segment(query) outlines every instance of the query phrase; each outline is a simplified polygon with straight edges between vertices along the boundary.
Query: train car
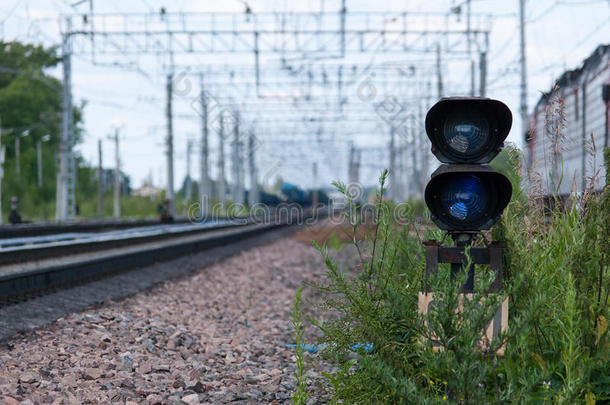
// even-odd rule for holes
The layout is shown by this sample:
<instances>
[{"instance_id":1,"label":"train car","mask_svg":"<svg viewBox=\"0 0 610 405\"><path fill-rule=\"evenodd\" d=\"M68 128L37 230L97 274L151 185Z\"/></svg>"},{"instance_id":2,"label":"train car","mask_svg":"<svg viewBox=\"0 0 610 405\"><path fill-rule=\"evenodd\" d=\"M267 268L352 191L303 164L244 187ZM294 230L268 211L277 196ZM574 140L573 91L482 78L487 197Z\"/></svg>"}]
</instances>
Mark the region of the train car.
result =
<instances>
[{"instance_id":1,"label":"train car","mask_svg":"<svg viewBox=\"0 0 610 405\"><path fill-rule=\"evenodd\" d=\"M553 90L541 96L530 118L529 129L525 135L525 165L531 174L527 184L531 190L541 191L543 195L557 194L564 197L574 192L581 193L588 189L599 191L604 187L605 170L603 159L603 148L609 146L608 131L608 120L610 101L610 45L601 45L584 62L580 68L565 72L557 81Z\"/></svg>"},{"instance_id":2,"label":"train car","mask_svg":"<svg viewBox=\"0 0 610 405\"><path fill-rule=\"evenodd\" d=\"M295 185L288 183L283 183L280 190L280 197L283 202L289 203L293 203L298 204L304 206L311 205L310 195Z\"/></svg>"},{"instance_id":3,"label":"train car","mask_svg":"<svg viewBox=\"0 0 610 405\"><path fill-rule=\"evenodd\" d=\"M306 207L311 206L313 201L313 190L304 190L290 183L283 183L280 189L280 194L279 196L261 191L260 194L260 202L268 206L276 206L282 203L291 204L297 204ZM329 197L324 190L318 189L318 204L329 204Z\"/></svg>"},{"instance_id":4,"label":"train car","mask_svg":"<svg viewBox=\"0 0 610 405\"><path fill-rule=\"evenodd\" d=\"M260 203L265 205L268 206L275 206L280 205L281 201L279 197L273 194L272 194L262 191L259 192L260 198Z\"/></svg>"}]
</instances>

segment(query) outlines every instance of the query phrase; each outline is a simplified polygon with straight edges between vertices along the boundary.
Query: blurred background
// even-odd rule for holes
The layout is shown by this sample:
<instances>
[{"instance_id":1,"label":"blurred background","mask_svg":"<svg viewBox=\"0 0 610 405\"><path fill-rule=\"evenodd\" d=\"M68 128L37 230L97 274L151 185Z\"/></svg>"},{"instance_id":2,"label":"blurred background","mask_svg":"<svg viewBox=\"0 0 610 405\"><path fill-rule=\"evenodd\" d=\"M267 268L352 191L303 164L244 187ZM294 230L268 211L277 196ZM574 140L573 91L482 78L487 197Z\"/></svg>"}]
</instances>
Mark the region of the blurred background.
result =
<instances>
[{"instance_id":1,"label":"blurred background","mask_svg":"<svg viewBox=\"0 0 610 405\"><path fill-rule=\"evenodd\" d=\"M384 167L390 170L389 198L397 201L418 200L436 163L423 127L427 109L443 96L482 96L500 99L511 108L514 122L508 140L524 152L527 164L553 168L543 152L543 136L534 136L544 125L545 98L557 81L571 99L567 118L580 126L568 127L566 161L573 158L584 188L585 175L596 170L584 168L584 140L592 130L597 143L607 142L608 101L602 98L602 87L610 81L608 40L610 36L610 0L478 0L414 1L306 0L297 2L272 0L227 1L95 0L5 0L0 6L0 142L3 149L2 218L6 222L16 206L23 220L68 220L93 217L149 217L157 215L164 200L175 216L187 216L194 203L204 200L195 210L209 210L209 201L249 205L285 200L306 203L333 199L332 180L358 184L358 192L366 199ZM579 89L593 101L574 94Z\"/></svg>"}]
</instances>

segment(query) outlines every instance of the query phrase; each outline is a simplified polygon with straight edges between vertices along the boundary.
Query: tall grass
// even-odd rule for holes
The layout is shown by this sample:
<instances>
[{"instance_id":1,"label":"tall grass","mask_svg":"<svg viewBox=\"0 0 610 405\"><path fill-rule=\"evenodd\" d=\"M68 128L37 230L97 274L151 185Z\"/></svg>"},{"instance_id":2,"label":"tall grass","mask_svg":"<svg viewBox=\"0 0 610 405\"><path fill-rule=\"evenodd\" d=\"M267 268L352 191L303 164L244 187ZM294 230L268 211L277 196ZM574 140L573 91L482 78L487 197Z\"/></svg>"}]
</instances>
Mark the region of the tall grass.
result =
<instances>
[{"instance_id":1,"label":"tall grass","mask_svg":"<svg viewBox=\"0 0 610 405\"><path fill-rule=\"evenodd\" d=\"M301 286L298 290L294 301L294 305L291 323L294 331L295 345L296 369L295 373L296 381L296 388L293 397L293 403L296 405L302 405L306 404L309 397L307 390L307 382L305 374L305 359L304 338L304 330L301 318L301 296L303 290Z\"/></svg>"},{"instance_id":2,"label":"tall grass","mask_svg":"<svg viewBox=\"0 0 610 405\"><path fill-rule=\"evenodd\" d=\"M457 403L461 404L508 403L555 403L576 404L610 403L610 345L608 333L610 278L610 191L608 179L602 195L588 193L550 211L536 198L531 198L520 191L520 157L516 151L510 151L508 172L515 189L512 200L492 232L493 238L505 244L504 285L498 293L485 294L494 276L487 266L478 266L473 300L460 300L459 286L466 276L464 271L457 280L450 280L448 267L440 266L438 274L430 280L431 289L439 296L438 305L425 316L418 313L418 292L423 291L424 255L422 239L442 239L442 232L417 225L412 210L406 209L399 221L391 214L396 208L383 199L386 173L382 174L375 213L377 226L363 241L356 237L362 221L353 202L346 215L354 233L353 244L360 260L356 268L342 268L333 258L325 246L318 246L328 268L326 281L317 286L322 295L322 308L331 310L335 316L315 321L326 344L323 354L336 365L338 371L326 374L337 403L380 404ZM482 331L506 296L509 300L509 327L485 348L480 345ZM370 353L352 345L372 342L374 350ZM605 150L606 167L610 170L610 150ZM442 347L440 351L433 350L433 341ZM503 356L497 351L501 346L505 349Z\"/></svg>"}]
</instances>

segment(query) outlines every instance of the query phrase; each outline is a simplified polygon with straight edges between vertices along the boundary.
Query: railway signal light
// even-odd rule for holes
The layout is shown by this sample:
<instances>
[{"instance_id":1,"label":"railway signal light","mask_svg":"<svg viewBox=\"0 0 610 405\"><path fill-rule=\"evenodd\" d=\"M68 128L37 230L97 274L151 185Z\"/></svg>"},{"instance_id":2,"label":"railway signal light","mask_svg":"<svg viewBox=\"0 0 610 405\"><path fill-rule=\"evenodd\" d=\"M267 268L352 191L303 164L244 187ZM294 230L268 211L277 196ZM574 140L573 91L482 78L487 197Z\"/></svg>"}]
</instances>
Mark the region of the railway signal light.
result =
<instances>
[{"instance_id":1,"label":"railway signal light","mask_svg":"<svg viewBox=\"0 0 610 405\"><path fill-rule=\"evenodd\" d=\"M505 104L497 100L482 98L442 98L428 111L425 124L426 132L432 144L432 152L443 164L433 173L425 191L425 201L431 213L431 218L441 229L456 233L489 229L499 218L510 200L512 193L511 183L505 176L495 171L487 165L501 150L512 125L512 114Z\"/></svg>"},{"instance_id":2,"label":"railway signal light","mask_svg":"<svg viewBox=\"0 0 610 405\"><path fill-rule=\"evenodd\" d=\"M472 299L474 290L475 264L486 264L496 275L489 291L500 290L502 283L502 246L495 242L483 247L472 247L467 256L466 247L471 245L474 233L488 229L498 220L511 198L512 188L509 179L492 169L488 164L501 150L512 125L512 115L507 106L500 101L484 98L443 98L428 111L425 124L426 132L432 144L432 152L443 164L433 173L425 191L425 200L431 214L431 218L440 228L449 232L456 243L455 247L443 246L435 240L425 241L426 269L426 291L418 295L418 305L421 313L428 313L431 304L440 298L436 294L429 295L429 278L438 272L439 263L450 263L450 278L455 280L468 262L467 277L461 287L461 298ZM506 331L508 326L508 297L496 311L495 316L485 329L487 340L492 341L500 331ZM503 354L503 347L498 353Z\"/></svg>"}]
</instances>

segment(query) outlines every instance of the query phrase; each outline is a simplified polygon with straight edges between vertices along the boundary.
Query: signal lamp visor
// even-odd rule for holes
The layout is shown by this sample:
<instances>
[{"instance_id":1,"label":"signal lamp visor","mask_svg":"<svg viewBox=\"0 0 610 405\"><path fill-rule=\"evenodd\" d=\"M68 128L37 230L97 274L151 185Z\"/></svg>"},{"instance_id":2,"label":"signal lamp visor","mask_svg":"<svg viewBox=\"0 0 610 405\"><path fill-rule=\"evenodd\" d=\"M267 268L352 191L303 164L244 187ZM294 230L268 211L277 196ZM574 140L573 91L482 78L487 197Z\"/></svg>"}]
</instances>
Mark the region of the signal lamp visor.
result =
<instances>
[{"instance_id":1,"label":"signal lamp visor","mask_svg":"<svg viewBox=\"0 0 610 405\"><path fill-rule=\"evenodd\" d=\"M426 131L433 145L432 151L439 160L444 163L488 163L500 150L512 124L512 116L507 106L499 101L490 99L474 98L446 98L441 100L430 109L426 117Z\"/></svg>"},{"instance_id":2,"label":"signal lamp visor","mask_svg":"<svg viewBox=\"0 0 610 405\"><path fill-rule=\"evenodd\" d=\"M431 212L432 220L443 230L478 230L489 229L499 218L510 199L512 188L509 180L504 176L489 169L464 171L452 171L456 167L448 168L440 168L448 171L435 175L428 184L425 191L425 200Z\"/></svg>"}]
</instances>

